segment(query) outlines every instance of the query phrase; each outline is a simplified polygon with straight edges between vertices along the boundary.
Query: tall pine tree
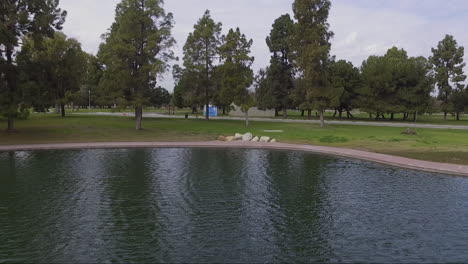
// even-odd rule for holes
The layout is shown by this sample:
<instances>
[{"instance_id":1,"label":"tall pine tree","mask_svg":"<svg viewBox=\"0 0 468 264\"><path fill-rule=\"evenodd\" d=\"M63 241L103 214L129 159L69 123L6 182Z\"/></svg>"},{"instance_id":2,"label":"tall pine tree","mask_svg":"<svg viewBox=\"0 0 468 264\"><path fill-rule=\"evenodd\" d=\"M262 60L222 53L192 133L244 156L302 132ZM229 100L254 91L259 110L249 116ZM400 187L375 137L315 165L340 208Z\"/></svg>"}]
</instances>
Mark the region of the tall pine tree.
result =
<instances>
[{"instance_id":1,"label":"tall pine tree","mask_svg":"<svg viewBox=\"0 0 468 264\"><path fill-rule=\"evenodd\" d=\"M99 56L106 68L99 88L107 91L122 105L133 106L135 110L136 124L136 130L142 130L143 107L150 104L150 96L160 75L168 69L168 61L174 57L171 48L176 42L170 34L174 23L172 13L165 13L162 0L123 0L117 5L115 21L105 36L105 43L101 45Z\"/></svg>"},{"instance_id":2,"label":"tall pine tree","mask_svg":"<svg viewBox=\"0 0 468 264\"><path fill-rule=\"evenodd\" d=\"M215 83L214 79L215 71L215 64L219 59L219 48L221 44L221 37L222 23L216 23L211 17L210 13L207 9L203 16L194 27L194 31L190 33L184 46L184 66L188 75L195 78L191 78L193 94L198 97L200 97L200 101L205 104L206 110L206 119L209 120L209 105L215 92Z\"/></svg>"},{"instance_id":3,"label":"tall pine tree","mask_svg":"<svg viewBox=\"0 0 468 264\"><path fill-rule=\"evenodd\" d=\"M305 90L305 103L313 105L320 113L321 127L324 127L324 111L331 106L333 101L337 97L335 92L331 88L327 76L327 69L330 59L330 51L331 47L330 40L334 34L329 29L328 18L331 5L330 0L295 0L293 4L293 10L296 21L294 28L293 47L295 58L295 63L298 69L300 76L300 81Z\"/></svg>"},{"instance_id":4,"label":"tall pine tree","mask_svg":"<svg viewBox=\"0 0 468 264\"><path fill-rule=\"evenodd\" d=\"M463 71L465 64L463 61L464 53L464 47L460 47L452 35L446 35L444 39L440 41L437 47L432 49L433 56L429 59L434 66L435 74L435 81L439 91L438 99L442 101L441 107L444 112L444 119L447 119L447 113L454 110L454 104L457 100L456 98L464 88L463 83L467 78ZM457 111L458 116L459 112Z\"/></svg>"}]
</instances>

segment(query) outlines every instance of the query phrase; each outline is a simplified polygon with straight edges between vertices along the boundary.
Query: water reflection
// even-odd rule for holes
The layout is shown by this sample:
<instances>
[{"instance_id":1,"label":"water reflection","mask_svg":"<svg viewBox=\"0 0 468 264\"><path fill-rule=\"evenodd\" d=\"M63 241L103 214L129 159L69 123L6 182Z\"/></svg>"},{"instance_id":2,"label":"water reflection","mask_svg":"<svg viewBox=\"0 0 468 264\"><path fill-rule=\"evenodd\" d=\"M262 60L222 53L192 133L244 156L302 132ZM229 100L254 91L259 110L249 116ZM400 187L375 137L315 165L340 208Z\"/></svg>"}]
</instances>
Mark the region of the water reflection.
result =
<instances>
[{"instance_id":1,"label":"water reflection","mask_svg":"<svg viewBox=\"0 0 468 264\"><path fill-rule=\"evenodd\" d=\"M124 150L45 151L0 153L0 262L293 262L468 262L466 243L468 236L468 179L396 169L366 162L293 152L256 150L152 149L130 149Z\"/></svg>"}]
</instances>

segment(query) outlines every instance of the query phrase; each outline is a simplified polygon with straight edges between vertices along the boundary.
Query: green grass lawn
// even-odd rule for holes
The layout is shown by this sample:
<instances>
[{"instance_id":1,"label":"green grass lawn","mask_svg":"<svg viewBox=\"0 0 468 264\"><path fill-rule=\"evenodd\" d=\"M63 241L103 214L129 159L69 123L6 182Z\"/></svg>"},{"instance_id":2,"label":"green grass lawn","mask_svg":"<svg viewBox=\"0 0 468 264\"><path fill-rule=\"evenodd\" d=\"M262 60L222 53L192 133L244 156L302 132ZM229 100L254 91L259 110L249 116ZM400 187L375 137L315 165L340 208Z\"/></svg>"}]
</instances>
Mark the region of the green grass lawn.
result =
<instances>
[{"instance_id":1,"label":"green grass lawn","mask_svg":"<svg viewBox=\"0 0 468 264\"><path fill-rule=\"evenodd\" d=\"M207 121L202 119L196 120L174 119L144 119L143 123L144 131L136 131L134 118L127 117L89 116L73 115L63 118L53 114L34 114L27 120L16 121L17 132L9 134L0 129L0 145L13 144L57 143L82 142L163 141L207 141L216 140L219 135L232 135L237 132L241 133L250 132L256 135L265 135L276 138L281 142L319 145L357 149L433 161L461 164L468 164L468 131L457 130L416 129L419 135L404 135L400 133L405 129L383 127L330 125L321 130L318 125L257 122L252 122L250 127L246 129L244 121L215 120ZM283 133L265 133L264 130L283 130ZM6 128L6 123L2 121L1 125Z\"/></svg>"},{"instance_id":2,"label":"green grass lawn","mask_svg":"<svg viewBox=\"0 0 468 264\"><path fill-rule=\"evenodd\" d=\"M468 115L461 116L461 120L457 121L455 117L449 116L447 120L444 119L442 114L435 114L431 115L427 114L418 116L417 124L429 124L452 125L463 125L468 126ZM94 113L99 112L132 112L132 109L121 109L117 110L106 108L95 108L91 109L82 109L77 113L86 113L90 112ZM289 110L287 119L302 120L307 120L307 116L301 116L301 111L293 110ZM374 119L370 119L368 113L360 113L358 114L354 114L354 119L350 119L353 121L376 122ZM379 120L379 122L413 123L411 116L410 120L404 121L402 114L396 114L393 121L388 120L388 116L386 120ZM152 113L167 114L167 109L163 108L159 109L153 108L146 108L144 111L148 113ZM333 112L326 112L325 115L326 120L348 120L345 113L343 114L343 118L333 117ZM175 114L181 116L187 114L191 115L191 109L176 109ZM282 113L280 111L280 116L273 119L283 119ZM313 112L313 120L318 120L319 118L315 116L315 112ZM200 111L199 116L203 115L202 111ZM70 109L67 109L68 113L70 113Z\"/></svg>"}]
</instances>

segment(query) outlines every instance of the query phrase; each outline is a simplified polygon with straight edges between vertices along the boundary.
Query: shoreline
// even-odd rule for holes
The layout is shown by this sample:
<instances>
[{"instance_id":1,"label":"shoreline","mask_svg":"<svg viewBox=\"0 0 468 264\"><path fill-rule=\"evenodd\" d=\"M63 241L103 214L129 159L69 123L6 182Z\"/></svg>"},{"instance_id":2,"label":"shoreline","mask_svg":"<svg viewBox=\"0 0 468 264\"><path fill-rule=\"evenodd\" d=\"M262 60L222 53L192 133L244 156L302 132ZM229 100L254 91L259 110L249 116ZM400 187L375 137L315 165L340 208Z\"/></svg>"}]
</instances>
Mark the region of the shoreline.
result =
<instances>
[{"instance_id":1,"label":"shoreline","mask_svg":"<svg viewBox=\"0 0 468 264\"><path fill-rule=\"evenodd\" d=\"M132 148L224 148L247 149L263 149L306 152L313 153L364 160L391 166L415 170L444 174L468 177L468 166L464 165L441 163L411 159L402 157L363 151L350 149L319 146L281 143L269 143L253 142L235 141L231 142L210 141L206 142L112 142L78 143L46 144L12 145L0 145L0 152L22 151L45 150L62 150L85 149L109 149Z\"/></svg>"}]
</instances>

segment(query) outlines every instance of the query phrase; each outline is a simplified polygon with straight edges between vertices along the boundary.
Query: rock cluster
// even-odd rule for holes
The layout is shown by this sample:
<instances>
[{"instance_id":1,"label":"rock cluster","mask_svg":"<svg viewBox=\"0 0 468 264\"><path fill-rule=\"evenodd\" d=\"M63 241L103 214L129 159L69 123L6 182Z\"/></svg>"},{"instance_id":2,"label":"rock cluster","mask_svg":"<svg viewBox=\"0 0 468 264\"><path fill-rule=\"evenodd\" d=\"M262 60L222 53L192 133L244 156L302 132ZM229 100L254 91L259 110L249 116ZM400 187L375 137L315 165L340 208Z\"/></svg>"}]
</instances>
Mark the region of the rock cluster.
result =
<instances>
[{"instance_id":1,"label":"rock cluster","mask_svg":"<svg viewBox=\"0 0 468 264\"><path fill-rule=\"evenodd\" d=\"M233 141L237 141L256 142L261 142L268 143L266 142L274 143L279 142L276 140L266 136L255 136L251 133L241 134L237 133L233 136L221 136L217 139L220 141L226 141L228 142Z\"/></svg>"}]
</instances>

